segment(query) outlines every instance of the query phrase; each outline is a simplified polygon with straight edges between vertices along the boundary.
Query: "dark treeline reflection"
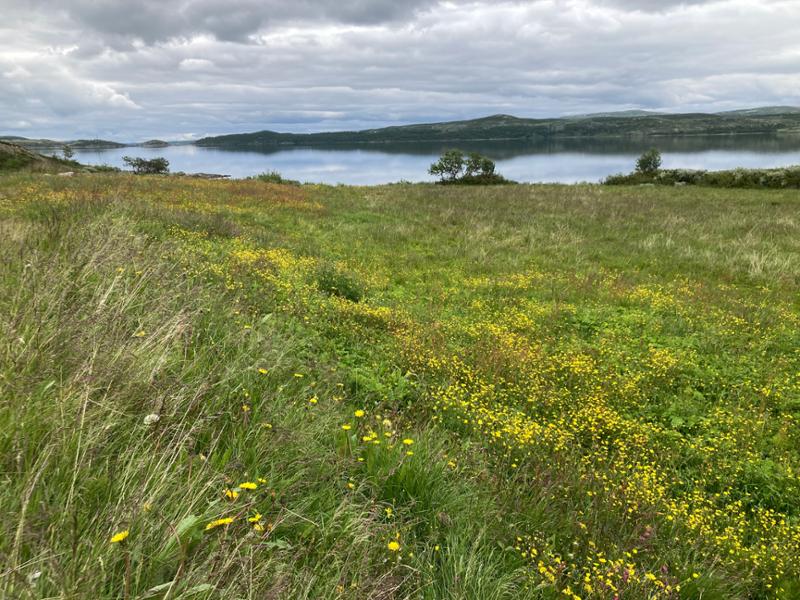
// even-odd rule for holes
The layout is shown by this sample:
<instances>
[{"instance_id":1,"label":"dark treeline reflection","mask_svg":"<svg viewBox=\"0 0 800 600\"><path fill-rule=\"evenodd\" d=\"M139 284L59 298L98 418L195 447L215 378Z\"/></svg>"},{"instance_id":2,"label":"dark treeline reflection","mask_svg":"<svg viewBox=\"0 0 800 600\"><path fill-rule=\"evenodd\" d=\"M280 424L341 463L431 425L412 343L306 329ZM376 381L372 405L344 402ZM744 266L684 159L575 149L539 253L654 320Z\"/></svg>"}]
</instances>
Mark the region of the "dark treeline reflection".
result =
<instances>
[{"instance_id":1,"label":"dark treeline reflection","mask_svg":"<svg viewBox=\"0 0 800 600\"><path fill-rule=\"evenodd\" d=\"M780 153L800 150L800 136L769 135L736 135L624 138L570 138L532 142L515 140L491 140L448 142L408 142L317 144L303 145L285 144L263 147L220 147L215 150L234 153L243 152L269 155L295 149L311 149L352 151L350 150L373 151L389 154L422 155L436 155L446 150L456 148L469 152L478 152L499 161L529 155L569 153L607 155L628 155L640 153L654 146L665 153L681 153L704 152L717 150L744 151L763 153Z\"/></svg>"}]
</instances>

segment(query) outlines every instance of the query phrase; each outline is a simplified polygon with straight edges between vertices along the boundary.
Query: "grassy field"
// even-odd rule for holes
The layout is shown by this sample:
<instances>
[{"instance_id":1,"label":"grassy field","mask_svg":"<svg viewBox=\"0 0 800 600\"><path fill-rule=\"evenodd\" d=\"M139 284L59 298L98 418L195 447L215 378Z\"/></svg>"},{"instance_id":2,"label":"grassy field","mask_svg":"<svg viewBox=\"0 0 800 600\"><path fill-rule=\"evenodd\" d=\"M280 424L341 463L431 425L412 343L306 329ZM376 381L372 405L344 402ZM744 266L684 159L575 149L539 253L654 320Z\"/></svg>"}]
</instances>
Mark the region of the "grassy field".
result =
<instances>
[{"instance_id":1,"label":"grassy field","mask_svg":"<svg viewBox=\"0 0 800 600\"><path fill-rule=\"evenodd\" d=\"M800 582L800 199L796 191L581 186L447 187L416 185L373 187L282 186L255 181L218 182L121 175L82 175L75 178L0 176L0 596L11 598L473 598L478 599L799 598Z\"/></svg>"}]
</instances>

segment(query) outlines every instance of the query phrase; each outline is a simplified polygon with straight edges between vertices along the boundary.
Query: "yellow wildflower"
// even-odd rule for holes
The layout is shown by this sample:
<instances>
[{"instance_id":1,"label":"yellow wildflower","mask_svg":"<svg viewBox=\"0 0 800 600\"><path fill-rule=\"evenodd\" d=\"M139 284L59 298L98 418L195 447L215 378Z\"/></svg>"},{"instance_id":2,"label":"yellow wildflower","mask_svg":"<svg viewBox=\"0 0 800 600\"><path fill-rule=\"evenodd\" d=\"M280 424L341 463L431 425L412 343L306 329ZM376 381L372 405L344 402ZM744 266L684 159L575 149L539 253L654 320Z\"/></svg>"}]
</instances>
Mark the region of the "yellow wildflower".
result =
<instances>
[{"instance_id":1,"label":"yellow wildflower","mask_svg":"<svg viewBox=\"0 0 800 600\"><path fill-rule=\"evenodd\" d=\"M239 492L235 490L225 489L224 492L225 496L230 500L235 500L239 497Z\"/></svg>"},{"instance_id":2,"label":"yellow wildflower","mask_svg":"<svg viewBox=\"0 0 800 600\"><path fill-rule=\"evenodd\" d=\"M398 542L393 540L388 543L387 547L389 551L393 552L397 552L399 551L401 547L399 543Z\"/></svg>"},{"instance_id":3,"label":"yellow wildflower","mask_svg":"<svg viewBox=\"0 0 800 600\"><path fill-rule=\"evenodd\" d=\"M262 514L257 512L254 516L248 518L248 522L254 523L258 523L262 518Z\"/></svg>"},{"instance_id":4,"label":"yellow wildflower","mask_svg":"<svg viewBox=\"0 0 800 600\"><path fill-rule=\"evenodd\" d=\"M231 524L234 519L231 517L227 517L225 518L221 518L208 523L205 528L206 531L213 529L220 526L227 525Z\"/></svg>"},{"instance_id":5,"label":"yellow wildflower","mask_svg":"<svg viewBox=\"0 0 800 600\"><path fill-rule=\"evenodd\" d=\"M359 409L354 412L354 416L357 418L360 418L364 416L365 415L365 411L361 409Z\"/></svg>"},{"instance_id":6,"label":"yellow wildflower","mask_svg":"<svg viewBox=\"0 0 800 600\"><path fill-rule=\"evenodd\" d=\"M351 425L349 424L344 424L341 426L342 430L347 431L351 429Z\"/></svg>"},{"instance_id":7,"label":"yellow wildflower","mask_svg":"<svg viewBox=\"0 0 800 600\"><path fill-rule=\"evenodd\" d=\"M128 538L129 534L129 530L124 530L117 533L110 538L110 543L118 543L122 542Z\"/></svg>"},{"instance_id":8,"label":"yellow wildflower","mask_svg":"<svg viewBox=\"0 0 800 600\"><path fill-rule=\"evenodd\" d=\"M409 446L414 444L414 440L410 438L406 438L401 442L405 445Z\"/></svg>"},{"instance_id":9,"label":"yellow wildflower","mask_svg":"<svg viewBox=\"0 0 800 600\"><path fill-rule=\"evenodd\" d=\"M249 490L253 490L257 489L258 485L256 483L252 482L242 482L244 483L240 483L238 487L241 489Z\"/></svg>"}]
</instances>

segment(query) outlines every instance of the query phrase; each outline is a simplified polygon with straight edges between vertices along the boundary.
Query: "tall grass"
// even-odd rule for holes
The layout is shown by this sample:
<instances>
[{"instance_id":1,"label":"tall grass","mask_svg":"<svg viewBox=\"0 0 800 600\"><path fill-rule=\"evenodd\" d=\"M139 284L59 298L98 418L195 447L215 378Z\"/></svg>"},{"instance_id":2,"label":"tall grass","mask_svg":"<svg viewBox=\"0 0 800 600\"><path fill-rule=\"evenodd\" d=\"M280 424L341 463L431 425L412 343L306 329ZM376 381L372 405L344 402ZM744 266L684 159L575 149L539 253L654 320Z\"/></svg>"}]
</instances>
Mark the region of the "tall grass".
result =
<instances>
[{"instance_id":1,"label":"tall grass","mask_svg":"<svg viewBox=\"0 0 800 600\"><path fill-rule=\"evenodd\" d=\"M346 397L334 357L325 358L326 344L301 320L270 314L256 316L223 289L190 274L173 260L174 244L142 233L139 218L149 210L123 198L89 196L65 206L36 200L2 221L0 309L3 345L0 355L2 487L0 497L3 508L0 584L6 597L129 597L378 598L430 596L431 584L449 590L445 577L485 598L515 597L524 578L502 572L483 523L472 522L471 510L492 511L492 503L445 471L440 441L415 436L421 459L398 466L400 459L388 450L371 458L369 477L354 485L360 467L339 424L351 420L359 397ZM422 544L417 560L435 560L445 570L411 568L402 556L413 546L410 530L439 528L442 513L450 513L449 530L471 558L442 556ZM246 480L259 485L231 502L224 494ZM206 531L207 524L224 517L235 517L233 524ZM386 545L402 531L402 551L395 555ZM129 531L123 543L111 544L113 534ZM198 218L212 230L218 220ZM491 571L473 576L480 565ZM258 524L246 521L260 513Z\"/></svg>"},{"instance_id":2,"label":"tall grass","mask_svg":"<svg viewBox=\"0 0 800 600\"><path fill-rule=\"evenodd\" d=\"M61 179L30 175L0 179L0 506L0 589L5 597L168 598L607 598L621 588L620 598L791 598L798 590L798 400L798 200L790 192L545 186L461 189L437 186L338 187L277 185L260 181L214 182L115 175Z\"/></svg>"}]
</instances>

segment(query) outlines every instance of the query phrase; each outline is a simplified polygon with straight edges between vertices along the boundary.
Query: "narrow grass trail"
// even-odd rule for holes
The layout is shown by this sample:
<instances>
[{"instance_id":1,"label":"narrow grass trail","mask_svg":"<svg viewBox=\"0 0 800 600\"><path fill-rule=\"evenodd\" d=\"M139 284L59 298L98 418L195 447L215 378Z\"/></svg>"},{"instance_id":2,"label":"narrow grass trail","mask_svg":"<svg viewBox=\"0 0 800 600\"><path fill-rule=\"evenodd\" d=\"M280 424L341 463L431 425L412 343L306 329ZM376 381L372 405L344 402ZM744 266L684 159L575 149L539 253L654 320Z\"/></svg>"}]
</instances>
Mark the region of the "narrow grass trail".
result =
<instances>
[{"instance_id":1,"label":"narrow grass trail","mask_svg":"<svg viewBox=\"0 0 800 600\"><path fill-rule=\"evenodd\" d=\"M800 304L800 198L793 192L546 186L465 189L418 185L366 188L274 185L253 181L219 182L109 175L62 180L39 175L0 178L0 458L1 464L0 587L7 597L309 598L792 598L800 594Z\"/></svg>"}]
</instances>

